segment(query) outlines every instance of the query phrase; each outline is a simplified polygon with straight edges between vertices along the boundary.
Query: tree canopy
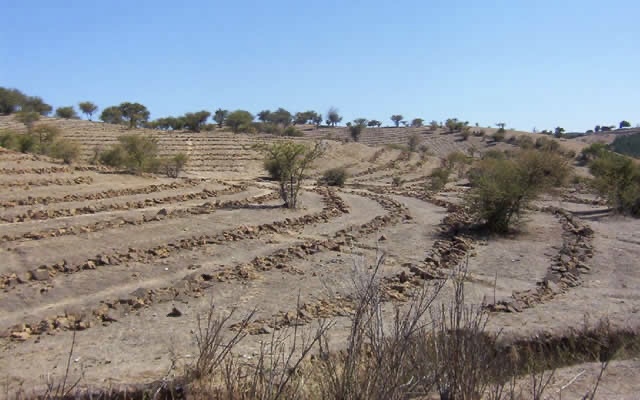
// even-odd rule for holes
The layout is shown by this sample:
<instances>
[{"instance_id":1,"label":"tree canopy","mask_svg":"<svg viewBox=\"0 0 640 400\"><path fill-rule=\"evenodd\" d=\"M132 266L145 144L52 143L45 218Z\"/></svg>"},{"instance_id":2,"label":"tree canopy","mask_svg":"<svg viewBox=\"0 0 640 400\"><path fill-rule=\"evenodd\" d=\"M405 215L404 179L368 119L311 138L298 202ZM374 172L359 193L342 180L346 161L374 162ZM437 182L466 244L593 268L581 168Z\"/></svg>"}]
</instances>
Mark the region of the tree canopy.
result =
<instances>
[{"instance_id":1,"label":"tree canopy","mask_svg":"<svg viewBox=\"0 0 640 400\"><path fill-rule=\"evenodd\" d=\"M399 127L400 122L402 121L404 117L402 115L398 114L396 115L392 115L390 118L394 123L396 127Z\"/></svg>"},{"instance_id":2,"label":"tree canopy","mask_svg":"<svg viewBox=\"0 0 640 400\"><path fill-rule=\"evenodd\" d=\"M81 112L87 116L89 121L91 121L92 117L93 114L98 110L98 106L95 104L89 101L83 101L78 104L79 108L80 108Z\"/></svg>"},{"instance_id":3,"label":"tree canopy","mask_svg":"<svg viewBox=\"0 0 640 400\"><path fill-rule=\"evenodd\" d=\"M246 132L250 130L254 117L250 112L243 110L237 110L230 113L227 117L225 121L225 125L231 129L233 133Z\"/></svg>"},{"instance_id":4,"label":"tree canopy","mask_svg":"<svg viewBox=\"0 0 640 400\"><path fill-rule=\"evenodd\" d=\"M64 107L58 107L55 111L55 116L59 118L68 119L79 119L79 117L73 106L66 106Z\"/></svg>"}]
</instances>

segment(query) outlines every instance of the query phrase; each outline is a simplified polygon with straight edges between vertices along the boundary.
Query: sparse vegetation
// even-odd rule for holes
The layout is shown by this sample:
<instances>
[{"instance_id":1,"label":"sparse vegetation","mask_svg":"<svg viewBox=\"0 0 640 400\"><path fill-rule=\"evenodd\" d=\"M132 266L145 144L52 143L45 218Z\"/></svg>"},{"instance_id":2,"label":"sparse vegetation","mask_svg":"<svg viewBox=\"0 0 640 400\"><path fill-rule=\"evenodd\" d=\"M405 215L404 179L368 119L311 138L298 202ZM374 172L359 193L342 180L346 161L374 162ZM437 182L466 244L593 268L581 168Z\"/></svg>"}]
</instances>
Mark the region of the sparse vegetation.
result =
<instances>
[{"instance_id":1,"label":"sparse vegetation","mask_svg":"<svg viewBox=\"0 0 640 400\"><path fill-rule=\"evenodd\" d=\"M439 167L434 169L429 175L429 179L427 183L427 190L434 192L440 191L445 187L449 180L451 173L451 169L443 167Z\"/></svg>"},{"instance_id":2,"label":"sparse vegetation","mask_svg":"<svg viewBox=\"0 0 640 400\"><path fill-rule=\"evenodd\" d=\"M157 152L158 148L157 141L150 137L132 134L134 135L125 135L118 137L119 144L113 146L101 154L100 159L101 163L114 167L125 168L134 173L153 172L158 166Z\"/></svg>"},{"instance_id":3,"label":"sparse vegetation","mask_svg":"<svg viewBox=\"0 0 640 400\"><path fill-rule=\"evenodd\" d=\"M320 181L321 184L325 184L331 186L343 187L348 177L348 173L345 167L337 167L326 170L323 175Z\"/></svg>"},{"instance_id":4,"label":"sparse vegetation","mask_svg":"<svg viewBox=\"0 0 640 400\"><path fill-rule=\"evenodd\" d=\"M354 142L358 142L362 133L366 127L366 126L363 122L367 120L361 121L357 121L357 119L354 123L348 126L350 135L352 139Z\"/></svg>"},{"instance_id":5,"label":"sparse vegetation","mask_svg":"<svg viewBox=\"0 0 640 400\"><path fill-rule=\"evenodd\" d=\"M563 185L569 173L568 161L556 152L529 150L515 153L511 158L484 158L470 171L469 176L472 186L467 199L468 204L479 222L483 223L490 231L501 233L507 232L513 223L518 220L527 205L541 194L553 188Z\"/></svg>"},{"instance_id":6,"label":"sparse vegetation","mask_svg":"<svg viewBox=\"0 0 640 400\"><path fill-rule=\"evenodd\" d=\"M627 157L613 153L609 151L599 151L595 154L595 158L590 165L590 171L594 176L593 185L600 194L608 200L610 206L620 213L636 216L640 216L640 167Z\"/></svg>"},{"instance_id":7,"label":"sparse vegetation","mask_svg":"<svg viewBox=\"0 0 640 400\"><path fill-rule=\"evenodd\" d=\"M617 136L614 140L611 145L612 150L618 153L637 158L640 158L640 134L632 134L634 135Z\"/></svg>"},{"instance_id":8,"label":"sparse vegetation","mask_svg":"<svg viewBox=\"0 0 640 400\"><path fill-rule=\"evenodd\" d=\"M419 135L414 133L409 137L408 141L407 146L410 152L416 152L418 149L420 145L421 141L421 139Z\"/></svg>"},{"instance_id":9,"label":"sparse vegetation","mask_svg":"<svg viewBox=\"0 0 640 400\"><path fill-rule=\"evenodd\" d=\"M306 171L313 162L323 154L323 149L321 143L317 143L312 147L302 143L297 143L290 141L275 143L269 146L264 145L257 148L265 154L265 168L273 178L278 180L280 185L280 195L286 208L297 208L298 196L304 175Z\"/></svg>"}]
</instances>

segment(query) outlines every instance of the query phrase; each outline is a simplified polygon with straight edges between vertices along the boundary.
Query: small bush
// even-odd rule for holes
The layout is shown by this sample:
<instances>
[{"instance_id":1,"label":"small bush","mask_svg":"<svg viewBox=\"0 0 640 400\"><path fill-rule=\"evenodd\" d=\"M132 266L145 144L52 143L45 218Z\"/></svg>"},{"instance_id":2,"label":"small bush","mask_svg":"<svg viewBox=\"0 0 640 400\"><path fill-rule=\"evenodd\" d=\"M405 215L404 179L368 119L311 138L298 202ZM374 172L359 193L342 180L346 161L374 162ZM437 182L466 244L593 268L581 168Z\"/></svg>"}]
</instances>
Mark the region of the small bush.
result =
<instances>
[{"instance_id":1,"label":"small bush","mask_svg":"<svg viewBox=\"0 0 640 400\"><path fill-rule=\"evenodd\" d=\"M556 140L550 139L546 137L541 137L536 140L536 142L535 147L540 150L547 151L558 151L560 147L560 144Z\"/></svg>"},{"instance_id":2,"label":"small bush","mask_svg":"<svg viewBox=\"0 0 640 400\"><path fill-rule=\"evenodd\" d=\"M516 145L523 149L531 149L535 147L535 144L533 140L530 136L522 135L521 135L516 138Z\"/></svg>"},{"instance_id":3,"label":"small bush","mask_svg":"<svg viewBox=\"0 0 640 400\"><path fill-rule=\"evenodd\" d=\"M627 214L635 216L640 216L640 167L633 162L630 158L607 151L603 153L590 164L590 171L595 177L592 183L594 187L603 197L607 198L609 205L617 211L623 214Z\"/></svg>"},{"instance_id":4,"label":"small bush","mask_svg":"<svg viewBox=\"0 0 640 400\"><path fill-rule=\"evenodd\" d=\"M405 182L405 180L401 177L397 175L392 177L392 186L395 187L401 187Z\"/></svg>"},{"instance_id":5,"label":"small bush","mask_svg":"<svg viewBox=\"0 0 640 400\"><path fill-rule=\"evenodd\" d=\"M498 130L491 136L495 142L501 142L505 140L506 135L503 129L503 131Z\"/></svg>"},{"instance_id":6,"label":"small bush","mask_svg":"<svg viewBox=\"0 0 640 400\"><path fill-rule=\"evenodd\" d=\"M167 159L163 159L159 166L159 170L163 170L168 177L174 178L178 178L180 174L186 165L189 159L187 154L183 153L179 153L174 156Z\"/></svg>"},{"instance_id":7,"label":"small bush","mask_svg":"<svg viewBox=\"0 0 640 400\"><path fill-rule=\"evenodd\" d=\"M18 134L15 133L11 131L4 131L0 133L0 147L7 149L13 150L17 150L18 148Z\"/></svg>"},{"instance_id":8,"label":"small bush","mask_svg":"<svg viewBox=\"0 0 640 400\"><path fill-rule=\"evenodd\" d=\"M334 186L343 187L345 183L348 176L347 170L343 167L335 167L337 168L332 168L324 172L322 177L321 182L329 186Z\"/></svg>"},{"instance_id":9,"label":"small bush","mask_svg":"<svg viewBox=\"0 0 640 400\"><path fill-rule=\"evenodd\" d=\"M473 135L477 137L483 137L487 134L486 133L484 130L480 129L479 130L475 130L473 131Z\"/></svg>"},{"instance_id":10,"label":"small bush","mask_svg":"<svg viewBox=\"0 0 640 400\"><path fill-rule=\"evenodd\" d=\"M530 150L517 153L511 158L485 158L468 174L472 187L467 197L467 203L478 220L483 222L487 229L493 232L502 233L507 232L513 222L519 219L525 207L542 193L554 187L563 185L569 173L569 166L567 160L557 153Z\"/></svg>"},{"instance_id":11,"label":"small bush","mask_svg":"<svg viewBox=\"0 0 640 400\"><path fill-rule=\"evenodd\" d=\"M79 144L75 142L68 140L63 139L59 139L54 141L50 148L49 155L54 158L62 159L65 164L70 164L78 159L81 153L81 148Z\"/></svg>"},{"instance_id":12,"label":"small bush","mask_svg":"<svg viewBox=\"0 0 640 400\"><path fill-rule=\"evenodd\" d=\"M36 137L30 134L24 134L20 135L17 135L17 150L23 153L39 153L39 145L38 141Z\"/></svg>"},{"instance_id":13,"label":"small bush","mask_svg":"<svg viewBox=\"0 0 640 400\"><path fill-rule=\"evenodd\" d=\"M435 192L444 189L449 180L451 174L451 170L447 168L436 168L431 172L429 176L429 180L427 184L427 189Z\"/></svg>"},{"instance_id":14,"label":"small bush","mask_svg":"<svg viewBox=\"0 0 640 400\"><path fill-rule=\"evenodd\" d=\"M125 165L128 155L124 148L120 145L115 145L107 150L102 152L99 157L100 163L111 167L118 168L122 167Z\"/></svg>"},{"instance_id":15,"label":"small bush","mask_svg":"<svg viewBox=\"0 0 640 400\"><path fill-rule=\"evenodd\" d=\"M417 134L413 134L409 137L407 146L410 152L415 152L417 151L421 141L419 135Z\"/></svg>"},{"instance_id":16,"label":"small bush","mask_svg":"<svg viewBox=\"0 0 640 400\"><path fill-rule=\"evenodd\" d=\"M284 136L293 137L302 137L304 136L303 132L299 130L293 126L288 126L288 127L284 129L283 134Z\"/></svg>"},{"instance_id":17,"label":"small bush","mask_svg":"<svg viewBox=\"0 0 640 400\"><path fill-rule=\"evenodd\" d=\"M471 135L471 132L467 129L466 129L462 131L460 135L461 135L462 140L467 141Z\"/></svg>"}]
</instances>

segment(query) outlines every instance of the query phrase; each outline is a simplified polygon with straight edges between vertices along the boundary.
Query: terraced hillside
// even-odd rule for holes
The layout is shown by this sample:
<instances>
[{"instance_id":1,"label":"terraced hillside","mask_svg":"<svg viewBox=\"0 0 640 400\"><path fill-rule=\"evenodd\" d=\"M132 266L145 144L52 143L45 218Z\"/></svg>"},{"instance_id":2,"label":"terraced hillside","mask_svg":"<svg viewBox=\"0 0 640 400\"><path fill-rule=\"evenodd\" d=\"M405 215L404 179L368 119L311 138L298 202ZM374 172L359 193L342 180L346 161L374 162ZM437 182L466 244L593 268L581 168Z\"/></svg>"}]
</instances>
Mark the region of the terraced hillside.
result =
<instances>
[{"instance_id":1,"label":"terraced hillside","mask_svg":"<svg viewBox=\"0 0 640 400\"><path fill-rule=\"evenodd\" d=\"M259 160L244 160L249 167L230 173L214 158L203 160L186 179L114 174L104 167L81 164L66 166L43 157L0 150L0 277L0 373L7 392L45 388L47 380L61 379L75 332L75 344L70 370L72 379L82 376L82 387L110 387L116 389L178 376L195 357L198 317L206 314L212 303L222 315L236 309L225 335L233 335L243 316L255 309L255 315L246 328L249 336L233 354L244 361L253 358L270 334L295 326L304 330L324 318L336 321L329 338L339 348L343 347L354 305L354 264L366 271L381 251L387 254L381 272L384 291L383 315L391 316L395 307L404 305L419 285L434 285L448 278L456 267L468 259L467 301L490 309L489 329L509 340L531 341L543 337L558 337L606 316L614 327L636 331L640 326L640 271L636 268L640 250L640 227L636 221L610 216L598 200L579 190L541 199L528 216L528 224L519 234L509 237L469 236L454 229L467 216L458 205L465 187L452 183L436 195L424 191L425 174L440 163L441 154L409 153L380 146L330 142L326 156L310 171L313 179L330 166L346 165L353 175L342 190L316 186L315 179L306 180L299 210L282 209L275 185L255 178L261 174ZM255 138L225 134L168 134L149 132L160 137L167 153L188 145L180 136L190 137L194 148L212 148L232 160L243 151L236 143L256 143ZM603 395L638 393L638 360L626 360L612 363L613 378L606 378L600 390ZM109 131L98 141L88 137L104 125L87 123L94 131L79 130L64 134L91 146L117 137L117 131ZM449 281L437 301L446 303L454 292ZM581 388L595 379L594 374L582 374L574 387ZM576 374L565 373L551 384L556 390ZM406 180L403 187L391 185L396 175ZM491 148L488 143L475 138L482 149Z\"/></svg>"}]
</instances>

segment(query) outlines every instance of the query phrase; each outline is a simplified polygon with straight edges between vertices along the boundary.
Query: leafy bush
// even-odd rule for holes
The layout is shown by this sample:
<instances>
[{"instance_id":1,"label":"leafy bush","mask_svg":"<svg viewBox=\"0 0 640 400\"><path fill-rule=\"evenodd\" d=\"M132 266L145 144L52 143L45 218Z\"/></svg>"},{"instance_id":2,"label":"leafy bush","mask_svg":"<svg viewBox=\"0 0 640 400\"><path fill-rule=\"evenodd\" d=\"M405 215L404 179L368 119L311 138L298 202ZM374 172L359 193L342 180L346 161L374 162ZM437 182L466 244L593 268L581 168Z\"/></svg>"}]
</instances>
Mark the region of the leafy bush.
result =
<instances>
[{"instance_id":1,"label":"leafy bush","mask_svg":"<svg viewBox=\"0 0 640 400\"><path fill-rule=\"evenodd\" d=\"M558 151L560 148L560 143L555 140L545 137L541 137L536 140L535 147L538 149L546 151Z\"/></svg>"},{"instance_id":2,"label":"leafy bush","mask_svg":"<svg viewBox=\"0 0 640 400\"><path fill-rule=\"evenodd\" d=\"M392 181L391 183L393 187L401 187L403 184L404 186L405 181L401 176L397 175L396 175L392 177Z\"/></svg>"},{"instance_id":3,"label":"leafy bush","mask_svg":"<svg viewBox=\"0 0 640 400\"><path fill-rule=\"evenodd\" d=\"M535 147L535 144L533 140L530 136L525 135L521 135L516 138L516 145L523 149L531 149Z\"/></svg>"},{"instance_id":4,"label":"leafy bush","mask_svg":"<svg viewBox=\"0 0 640 400\"><path fill-rule=\"evenodd\" d=\"M268 171L272 178L277 179L280 184L280 194L286 208L296 208L302 180L307 169L311 164L314 161L322 155L324 151L319 141L312 147L302 143L298 143L291 141L286 141L273 144L269 146L263 145L256 148L265 154L264 168Z\"/></svg>"},{"instance_id":5,"label":"leafy bush","mask_svg":"<svg viewBox=\"0 0 640 400\"><path fill-rule=\"evenodd\" d=\"M360 123L356 123L348 127L350 135L354 142L358 142L362 133L366 126L366 125Z\"/></svg>"},{"instance_id":6,"label":"leafy bush","mask_svg":"<svg viewBox=\"0 0 640 400\"><path fill-rule=\"evenodd\" d=\"M407 146L410 152L416 152L418 149L421 142L420 137L419 135L414 133L409 137Z\"/></svg>"},{"instance_id":7,"label":"leafy bush","mask_svg":"<svg viewBox=\"0 0 640 400\"><path fill-rule=\"evenodd\" d=\"M183 153L178 153L172 157L167 160L164 164L165 173L170 177L174 178L178 178L180 174L186 165L189 158L187 154Z\"/></svg>"},{"instance_id":8,"label":"leafy bush","mask_svg":"<svg viewBox=\"0 0 640 400\"><path fill-rule=\"evenodd\" d=\"M498 130L492 135L491 136L495 142L501 142L505 140L506 134L503 129L502 131Z\"/></svg>"},{"instance_id":9,"label":"leafy bush","mask_svg":"<svg viewBox=\"0 0 640 400\"><path fill-rule=\"evenodd\" d=\"M288 127L284 129L283 134L284 136L293 137L300 137L304 136L303 132L299 130L293 126L288 126Z\"/></svg>"},{"instance_id":10,"label":"leafy bush","mask_svg":"<svg viewBox=\"0 0 640 400\"><path fill-rule=\"evenodd\" d=\"M159 164L157 154L158 147L157 142L154 138L133 134L135 135L125 135L118 137L119 143L104 152L100 156L101 163L114 167L126 167L129 171L137 173L158 171Z\"/></svg>"},{"instance_id":11,"label":"leafy bush","mask_svg":"<svg viewBox=\"0 0 640 400\"><path fill-rule=\"evenodd\" d=\"M427 189L431 191L438 191L443 189L446 185L448 183L451 172L451 169L439 167L434 169L429 176L429 180L427 184Z\"/></svg>"},{"instance_id":12,"label":"leafy bush","mask_svg":"<svg viewBox=\"0 0 640 400\"><path fill-rule=\"evenodd\" d=\"M519 219L526 205L543 193L554 187L563 185L569 173L569 166L567 160L557 153L529 150L517 153L511 158L485 158L468 174L472 187L466 199L468 205L479 222L483 222L487 229L493 232L503 233L508 231L512 223Z\"/></svg>"},{"instance_id":13,"label":"leafy bush","mask_svg":"<svg viewBox=\"0 0 640 400\"><path fill-rule=\"evenodd\" d=\"M54 158L62 159L65 164L70 164L78 159L81 153L81 148L79 144L75 142L68 140L62 139L58 139L52 143L50 148L49 155Z\"/></svg>"},{"instance_id":14,"label":"leafy bush","mask_svg":"<svg viewBox=\"0 0 640 400\"><path fill-rule=\"evenodd\" d=\"M336 167L325 171L321 179L321 182L329 186L336 186L343 187L348 177L348 171L343 167Z\"/></svg>"},{"instance_id":15,"label":"leafy bush","mask_svg":"<svg viewBox=\"0 0 640 400\"><path fill-rule=\"evenodd\" d=\"M590 171L594 176L593 185L598 192L603 196L608 199L609 205L620 213L640 216L640 167L627 157L606 151L599 156L590 164Z\"/></svg>"},{"instance_id":16,"label":"leafy bush","mask_svg":"<svg viewBox=\"0 0 640 400\"><path fill-rule=\"evenodd\" d=\"M128 155L124 149L121 145L113 145L109 150L104 151L100 154L99 159L100 163L112 167L117 168L122 167L125 165Z\"/></svg>"}]
</instances>

